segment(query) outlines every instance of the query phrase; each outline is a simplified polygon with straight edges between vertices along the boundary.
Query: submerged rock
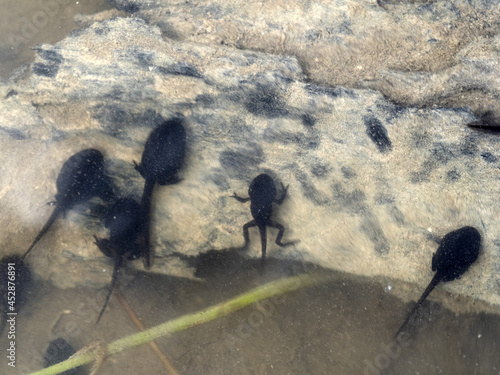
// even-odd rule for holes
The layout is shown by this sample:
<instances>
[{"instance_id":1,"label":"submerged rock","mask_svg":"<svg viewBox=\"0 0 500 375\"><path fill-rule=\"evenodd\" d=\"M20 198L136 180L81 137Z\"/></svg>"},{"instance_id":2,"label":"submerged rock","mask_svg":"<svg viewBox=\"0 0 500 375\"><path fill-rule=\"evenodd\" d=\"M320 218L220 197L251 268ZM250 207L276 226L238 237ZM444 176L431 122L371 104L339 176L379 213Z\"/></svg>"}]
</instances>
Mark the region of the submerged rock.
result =
<instances>
[{"instance_id":1,"label":"submerged rock","mask_svg":"<svg viewBox=\"0 0 500 375\"><path fill-rule=\"evenodd\" d=\"M274 54L284 54L297 57L306 74L314 82L331 86L368 87L379 91L396 102L419 107L437 105L453 107L469 106L477 115L493 111L496 121L500 124L500 66L499 62L500 32L500 8L498 0L420 0L412 1L390 0L315 0L257 1L198 0L195 4L182 1L144 0L111 0L111 4L160 27L164 36L176 40L216 46L222 45Z\"/></svg>"},{"instance_id":2,"label":"submerged rock","mask_svg":"<svg viewBox=\"0 0 500 375\"><path fill-rule=\"evenodd\" d=\"M0 154L4 163L0 166L0 225L5 247L24 250L52 210L44 206L56 192L54 181L64 160L80 149L91 147L104 151L106 173L113 179L115 195L141 197L144 182L131 161L140 159L149 132L167 118L182 115L186 119L187 153L180 183L155 190L151 219L151 248L154 254L152 272L193 278L193 270L184 257L197 257L200 253L243 245L241 226L250 219L247 207L230 198L234 191L245 191L254 177L266 172L278 183L290 184L286 200L273 212L277 221L285 224L287 239L302 239L298 245L281 249L270 242L266 253L270 258L293 259L366 276L381 275L425 285L433 274L427 266L437 246L435 239L466 224L480 229L484 242L481 256L461 280L444 286L448 290L500 305L498 242L500 234L497 223L500 170L498 162L500 138L470 129L464 125L476 119L468 108L411 108L394 104L377 91L365 89L330 88L309 82L297 58L237 49L215 43L208 45L163 38L161 29L136 18L119 18L96 22L53 45L40 45L27 77L0 90L15 93L1 102ZM93 244L93 235L106 236L102 223L83 209L62 219L41 242L32 260L35 273L63 288L82 284L102 286L109 282L112 267ZM260 258L259 232L250 230L249 256Z\"/></svg>"}]
</instances>

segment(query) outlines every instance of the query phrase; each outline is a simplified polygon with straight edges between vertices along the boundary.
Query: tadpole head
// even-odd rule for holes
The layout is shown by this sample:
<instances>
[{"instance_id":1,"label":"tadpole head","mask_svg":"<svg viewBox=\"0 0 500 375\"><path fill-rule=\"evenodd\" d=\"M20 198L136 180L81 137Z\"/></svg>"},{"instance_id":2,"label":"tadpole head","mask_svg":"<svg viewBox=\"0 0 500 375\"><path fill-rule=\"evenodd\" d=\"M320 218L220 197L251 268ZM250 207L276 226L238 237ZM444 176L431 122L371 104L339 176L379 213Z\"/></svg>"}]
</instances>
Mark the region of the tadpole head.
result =
<instances>
[{"instance_id":1,"label":"tadpole head","mask_svg":"<svg viewBox=\"0 0 500 375\"><path fill-rule=\"evenodd\" d=\"M77 205L85 203L92 198L96 196L108 201L113 195L110 178L106 175L104 165L104 158L100 151L93 149L85 149L71 156L63 165L56 181L57 193L56 197L57 205L63 210L67 210L71 209Z\"/></svg>"},{"instance_id":2,"label":"tadpole head","mask_svg":"<svg viewBox=\"0 0 500 375\"><path fill-rule=\"evenodd\" d=\"M277 193L276 187L272 178L272 177L267 174L263 173L253 179L249 187L248 191L249 195L252 200L257 199L257 200L261 197L266 197L272 201L276 197Z\"/></svg>"},{"instance_id":3,"label":"tadpole head","mask_svg":"<svg viewBox=\"0 0 500 375\"><path fill-rule=\"evenodd\" d=\"M477 260L481 245L481 235L477 229L469 226L466 226L451 232L445 235L437 251L433 257L432 264L432 269L443 274L443 281L450 281L459 277Z\"/></svg>"}]
</instances>

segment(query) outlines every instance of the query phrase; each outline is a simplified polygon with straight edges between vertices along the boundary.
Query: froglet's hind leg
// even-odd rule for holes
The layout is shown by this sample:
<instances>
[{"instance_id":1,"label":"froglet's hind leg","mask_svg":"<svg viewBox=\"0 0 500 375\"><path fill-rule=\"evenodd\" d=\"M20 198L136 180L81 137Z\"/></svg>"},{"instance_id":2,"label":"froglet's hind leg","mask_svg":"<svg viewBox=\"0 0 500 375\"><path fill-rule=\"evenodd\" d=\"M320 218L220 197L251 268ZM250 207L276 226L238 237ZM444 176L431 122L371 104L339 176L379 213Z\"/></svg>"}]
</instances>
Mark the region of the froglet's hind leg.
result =
<instances>
[{"instance_id":1,"label":"froglet's hind leg","mask_svg":"<svg viewBox=\"0 0 500 375\"><path fill-rule=\"evenodd\" d=\"M250 241L249 234L249 228L256 226L257 226L257 224L254 219L243 226L243 231L245 242L245 246L247 246Z\"/></svg>"},{"instance_id":2,"label":"froglet's hind leg","mask_svg":"<svg viewBox=\"0 0 500 375\"><path fill-rule=\"evenodd\" d=\"M267 226L273 227L279 230L275 243L279 246L281 247L285 247L294 245L300 242L300 240L296 240L284 243L281 241L284 234L285 228L280 224L275 222L269 221Z\"/></svg>"}]
</instances>

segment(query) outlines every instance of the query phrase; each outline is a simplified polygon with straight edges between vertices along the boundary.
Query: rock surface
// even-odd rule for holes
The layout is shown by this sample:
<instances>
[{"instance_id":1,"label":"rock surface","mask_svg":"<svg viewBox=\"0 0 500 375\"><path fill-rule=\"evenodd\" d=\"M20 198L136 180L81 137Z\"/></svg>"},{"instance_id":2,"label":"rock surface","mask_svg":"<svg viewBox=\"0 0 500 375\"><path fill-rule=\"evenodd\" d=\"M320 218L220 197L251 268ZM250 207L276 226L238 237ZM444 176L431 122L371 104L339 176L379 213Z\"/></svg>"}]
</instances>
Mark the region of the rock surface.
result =
<instances>
[{"instance_id":1,"label":"rock surface","mask_svg":"<svg viewBox=\"0 0 500 375\"><path fill-rule=\"evenodd\" d=\"M201 253L242 246L242 225L251 220L249 207L229 197L235 192L245 197L251 179L264 171L290 188L288 198L275 211L275 220L286 226L284 240L302 240L292 248L279 248L271 241L277 233L269 232L268 256L304 261L365 276L380 275L426 285L432 277L431 256L438 246L436 239L461 226L471 225L481 230L484 246L478 262L459 280L442 286L448 290L500 305L499 258L500 235L496 221L499 216L498 194L500 137L466 128L475 118L468 108L412 108L394 104L376 90L325 87L306 80L312 68L304 70L296 57L240 49L195 38L165 38L167 27L159 28L137 18L119 18L96 22L54 45L40 45L36 59L25 76L0 88L3 100L0 104L0 153L2 157L0 188L2 243L12 252L24 251L52 211L43 204L54 199L56 178L64 161L77 151L91 146L101 150L117 196L140 196L144 182L131 163L139 160L148 134L162 119L181 114L187 119L188 153L179 184L156 188L153 199L152 244L156 258L152 271L187 277L193 277L192 259ZM30 256L35 272L63 288L80 284L101 286L109 281L112 266L94 245L92 235L106 236L105 228L88 214L73 212L58 221ZM257 231L251 231L249 256L260 257L260 244ZM479 83L498 78L498 70L483 67ZM95 212L104 202L95 202L91 211ZM406 80L418 73L412 72L398 80ZM144 18L148 8L137 13ZM397 81L394 90L404 90ZM221 14L205 8L207 14ZM168 7L175 14L175 3Z\"/></svg>"},{"instance_id":2,"label":"rock surface","mask_svg":"<svg viewBox=\"0 0 500 375\"><path fill-rule=\"evenodd\" d=\"M500 50L500 0L416 0L412 1L390 0L318 0L312 1L300 0L256 1L198 0L194 3L174 0L111 0L116 6L160 27L164 35L173 39L217 46L223 44L243 49L296 56L308 77L314 82L331 86L368 87L379 91L396 102L417 107L438 105L453 107L469 106L478 116L491 111L496 122L500 124L500 80L499 54Z\"/></svg>"}]
</instances>

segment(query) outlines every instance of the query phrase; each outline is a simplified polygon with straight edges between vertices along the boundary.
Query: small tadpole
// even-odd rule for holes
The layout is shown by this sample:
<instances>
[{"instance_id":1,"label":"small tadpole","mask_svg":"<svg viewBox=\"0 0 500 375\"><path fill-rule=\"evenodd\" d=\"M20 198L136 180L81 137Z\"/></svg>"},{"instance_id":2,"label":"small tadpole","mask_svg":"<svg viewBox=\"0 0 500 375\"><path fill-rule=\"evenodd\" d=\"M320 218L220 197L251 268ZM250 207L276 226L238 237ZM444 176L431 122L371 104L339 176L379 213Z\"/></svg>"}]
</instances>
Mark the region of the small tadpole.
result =
<instances>
[{"instance_id":1,"label":"small tadpole","mask_svg":"<svg viewBox=\"0 0 500 375\"><path fill-rule=\"evenodd\" d=\"M469 268L477 259L479 254L481 243L481 236L478 230L474 227L466 226L446 234L443 238L439 247L432 257L432 271L436 272L433 278L416 304L410 312L405 320L397 332L395 338L403 331L413 314L424 301L430 293L441 281L448 282L458 278L469 269Z\"/></svg>"},{"instance_id":2,"label":"small tadpole","mask_svg":"<svg viewBox=\"0 0 500 375\"><path fill-rule=\"evenodd\" d=\"M134 161L135 168L145 180L145 185L141 201L141 232L139 240L145 269L151 268L150 241L149 237L150 227L150 216L151 200L154 187L156 183L163 185L170 185L175 184L181 181L177 175L184 161L186 149L186 133L182 121L179 117L166 121L152 132L146 142L140 165Z\"/></svg>"},{"instance_id":3,"label":"small tadpole","mask_svg":"<svg viewBox=\"0 0 500 375\"><path fill-rule=\"evenodd\" d=\"M64 338L58 338L50 342L45 353L44 358L44 368L47 368L64 361L73 356L76 352L73 348ZM83 369L81 365L79 367L62 372L61 375L79 375L83 374Z\"/></svg>"},{"instance_id":4,"label":"small tadpole","mask_svg":"<svg viewBox=\"0 0 500 375\"><path fill-rule=\"evenodd\" d=\"M500 124L498 120L492 111L486 111L484 114L480 115L478 120L471 122L467 124L468 127L473 128L480 130L495 132L500 132Z\"/></svg>"},{"instance_id":5,"label":"small tadpole","mask_svg":"<svg viewBox=\"0 0 500 375\"><path fill-rule=\"evenodd\" d=\"M100 151L93 149L85 149L73 155L64 163L56 181L57 193L55 197L55 207L51 215L42 229L23 256L22 259L26 257L34 247L47 232L58 217L79 204L83 204L93 197L98 196L102 198L108 198L111 194L111 190L105 179L103 156Z\"/></svg>"},{"instance_id":6,"label":"small tadpole","mask_svg":"<svg viewBox=\"0 0 500 375\"><path fill-rule=\"evenodd\" d=\"M288 188L281 184L282 192L281 197L277 199L277 191L273 179L268 175L263 173L254 178L250 185L248 192L249 198L243 198L234 193L231 197L237 199L240 203L250 202L251 213L254 219L243 226L243 231L246 247L249 242L249 228L256 226L258 227L261 239L262 257L262 264L264 264L266 256L267 241L266 232L266 227L272 227L279 230L275 243L279 246L284 247L293 245L299 242L298 240L284 243L281 241L285 230L281 224L271 220L273 208L273 202L281 206L286 196Z\"/></svg>"},{"instance_id":7,"label":"small tadpole","mask_svg":"<svg viewBox=\"0 0 500 375\"><path fill-rule=\"evenodd\" d=\"M123 264L125 259L134 260L140 257L141 251L138 242L138 238L141 226L140 219L140 206L133 198L122 198L117 200L110 210L106 218L105 227L109 229L110 234L109 239L102 239L94 236L96 245L101 251L105 255L113 259L114 263L114 268L110 287L103 306L96 321L96 325L102 316L108 303L117 279L119 271Z\"/></svg>"}]
</instances>

